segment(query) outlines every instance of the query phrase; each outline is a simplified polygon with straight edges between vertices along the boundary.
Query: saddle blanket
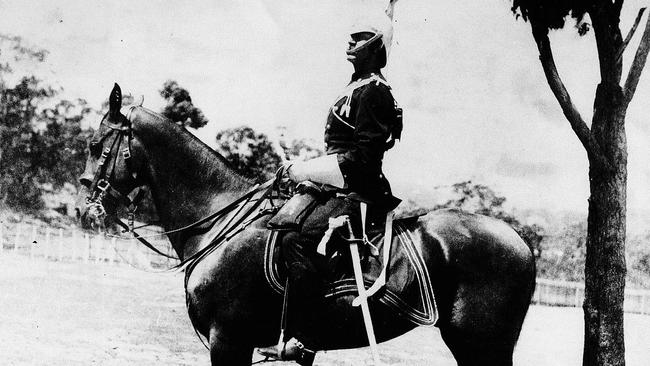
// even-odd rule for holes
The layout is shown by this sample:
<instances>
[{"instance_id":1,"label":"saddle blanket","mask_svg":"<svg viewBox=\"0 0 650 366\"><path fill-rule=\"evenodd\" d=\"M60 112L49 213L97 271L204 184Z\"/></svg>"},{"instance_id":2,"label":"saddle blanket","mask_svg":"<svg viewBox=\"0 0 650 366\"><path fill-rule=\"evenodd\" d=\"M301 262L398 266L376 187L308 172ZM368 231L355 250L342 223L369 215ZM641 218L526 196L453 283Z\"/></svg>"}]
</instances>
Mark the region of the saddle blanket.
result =
<instances>
[{"instance_id":1,"label":"saddle blanket","mask_svg":"<svg viewBox=\"0 0 650 366\"><path fill-rule=\"evenodd\" d=\"M379 301L400 315L419 326L427 326L434 325L438 317L437 309L428 269L419 248L421 238L410 229L414 226L408 224L401 220L395 220L393 224L393 234L386 283L383 289L370 297L370 301ZM271 231L266 243L264 263L266 279L271 288L280 294L284 293L282 262L279 252L278 237L282 235L275 231ZM351 264L349 268L338 269L329 285L326 297L345 296L358 294ZM381 255L377 257L368 256L361 260L366 288L370 287L378 277L383 267ZM370 240L382 253L384 240L384 233L376 233ZM340 254L349 256L349 252Z\"/></svg>"}]
</instances>

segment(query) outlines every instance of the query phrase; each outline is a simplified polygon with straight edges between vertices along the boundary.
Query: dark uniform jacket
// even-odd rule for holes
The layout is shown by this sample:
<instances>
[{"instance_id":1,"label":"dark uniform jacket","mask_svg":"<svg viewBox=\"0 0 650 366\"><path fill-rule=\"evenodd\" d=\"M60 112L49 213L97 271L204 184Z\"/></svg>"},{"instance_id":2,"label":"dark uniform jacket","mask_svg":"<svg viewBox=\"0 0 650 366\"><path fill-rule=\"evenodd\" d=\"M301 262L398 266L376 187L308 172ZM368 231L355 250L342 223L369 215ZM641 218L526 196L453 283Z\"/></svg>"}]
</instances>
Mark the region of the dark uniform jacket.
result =
<instances>
[{"instance_id":1,"label":"dark uniform jacket","mask_svg":"<svg viewBox=\"0 0 650 366\"><path fill-rule=\"evenodd\" d=\"M339 166L346 184L345 189L349 191L353 197L380 207L387 211L396 207L400 201L392 195L390 185L382 171L383 153L392 147L395 139L399 139L402 128L401 110L393 98L390 87L381 74L352 75L352 80L330 109L327 120L324 139L327 154L337 154Z\"/></svg>"}]
</instances>

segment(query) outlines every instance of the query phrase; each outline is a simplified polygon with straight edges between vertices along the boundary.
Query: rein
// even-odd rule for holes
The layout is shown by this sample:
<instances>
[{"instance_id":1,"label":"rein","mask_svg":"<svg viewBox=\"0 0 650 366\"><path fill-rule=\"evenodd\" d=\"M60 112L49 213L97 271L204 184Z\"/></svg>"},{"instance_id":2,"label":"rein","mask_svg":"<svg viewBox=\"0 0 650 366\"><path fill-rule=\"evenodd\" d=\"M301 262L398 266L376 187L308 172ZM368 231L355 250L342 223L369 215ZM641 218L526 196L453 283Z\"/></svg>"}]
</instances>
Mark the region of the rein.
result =
<instances>
[{"instance_id":1,"label":"rein","mask_svg":"<svg viewBox=\"0 0 650 366\"><path fill-rule=\"evenodd\" d=\"M248 192L218 211L185 226L155 234L144 236L138 235L138 237L143 239L148 238L152 238L177 233L196 228L204 224L218 219L229 213L231 211L240 203L248 199L253 195L261 190L269 188L273 182L269 181L261 185L256 185ZM120 220L119 225L129 232L134 232L135 228L129 226ZM138 229L149 225L149 224L138 227ZM120 236L113 236L116 237Z\"/></svg>"},{"instance_id":2,"label":"rein","mask_svg":"<svg viewBox=\"0 0 650 366\"><path fill-rule=\"evenodd\" d=\"M175 233L178 233L197 228L209 222L214 222L230 213L242 204L237 213L221 230L212 243L193 255L183 260L178 264L168 269L172 271L180 269L199 257L203 251L224 239L228 240L236 233L241 231L251 223L264 216L273 212L273 208L261 211L251 219L244 221L264 200L269 194L272 187L273 181L269 181L261 185L257 185L245 194L218 211L211 214L193 223L182 227L151 235L145 236L140 235L130 226L125 223L121 220L116 221L118 225L132 234L134 238L151 250L162 256L173 259L180 259L180 258L163 253L152 244L145 239L149 238L158 237ZM248 210L240 219L231 225L232 221L243 208L251 201L255 201L255 205ZM253 200L253 196L257 193L266 190L262 196L256 200ZM233 232L238 224L245 224L235 232ZM120 238L124 238L118 235L108 235L109 237Z\"/></svg>"},{"instance_id":3,"label":"rein","mask_svg":"<svg viewBox=\"0 0 650 366\"><path fill-rule=\"evenodd\" d=\"M107 194L125 204L128 209L128 224L117 218L116 223L126 232L131 233L132 237L157 254L167 258L180 260L180 258L164 253L145 239L185 232L193 229L202 228L208 230L219 220L234 212L233 216L225 222L218 232L208 245L186 258L182 259L180 263L166 270L168 271L187 270L186 275L190 273L197 264L210 253L254 222L262 217L277 211L277 207L273 201L272 193L278 186L281 175L280 170L276 178L255 186L243 195L219 210L190 224L180 227L151 235L143 236L134 231L134 217L137 206L143 195L139 185L126 195L112 187L109 182L113 177L120 155L123 159L130 176L136 181L137 172L132 172L130 164L131 154L131 141L133 137L130 116L135 107L131 107L126 116L120 114L121 123L101 122L110 129L96 141L91 141L91 148L105 140L112 139L104 149L97 162L98 168L91 183L89 195L86 199L86 203L98 218L107 214L102 202ZM271 208L259 208L266 199L271 203ZM118 235L107 235L114 238L125 238ZM259 192L263 192L259 197L254 198Z\"/></svg>"}]
</instances>

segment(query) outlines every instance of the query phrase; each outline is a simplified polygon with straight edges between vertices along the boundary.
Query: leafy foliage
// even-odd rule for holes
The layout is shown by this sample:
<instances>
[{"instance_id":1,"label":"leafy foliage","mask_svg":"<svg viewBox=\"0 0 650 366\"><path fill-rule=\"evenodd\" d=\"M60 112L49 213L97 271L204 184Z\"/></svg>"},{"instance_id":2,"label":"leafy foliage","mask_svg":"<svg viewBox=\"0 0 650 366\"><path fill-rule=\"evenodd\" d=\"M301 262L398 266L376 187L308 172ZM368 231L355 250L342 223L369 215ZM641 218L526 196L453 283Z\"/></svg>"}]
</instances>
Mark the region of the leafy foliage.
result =
<instances>
[{"instance_id":1,"label":"leafy foliage","mask_svg":"<svg viewBox=\"0 0 650 366\"><path fill-rule=\"evenodd\" d=\"M41 132L39 161L34 166L41 181L51 182L55 188L62 187L66 182L71 183L76 181L83 171L86 154L86 144L92 135L91 130L81 128L81 123L84 118L94 112L82 98L75 101L61 100L54 107L45 109L42 113L41 120L46 126Z\"/></svg>"},{"instance_id":2,"label":"leafy foliage","mask_svg":"<svg viewBox=\"0 0 650 366\"><path fill-rule=\"evenodd\" d=\"M578 219L572 218L552 232L552 234L546 235L541 243L543 250L537 261L537 269L539 277L559 280L584 282L585 278L585 271L587 228L587 221L583 218ZM626 245L626 261L628 265L627 282L634 287L650 288L650 245L650 231L646 230L641 232L630 233Z\"/></svg>"},{"instance_id":3,"label":"leafy foliage","mask_svg":"<svg viewBox=\"0 0 650 366\"><path fill-rule=\"evenodd\" d=\"M193 104L188 91L178 85L177 81L168 80L163 84L163 88L160 91L160 95L167 101L167 105L163 109L162 114L174 122L194 128L199 128L205 126L208 122L202 111Z\"/></svg>"},{"instance_id":4,"label":"leafy foliage","mask_svg":"<svg viewBox=\"0 0 650 366\"><path fill-rule=\"evenodd\" d=\"M279 155L275 150L272 141L265 134L255 132L252 128L245 126L229 129L219 132L216 137L217 143L217 150L228 160L233 164L234 168L246 176L260 182L270 179L281 165L282 161Z\"/></svg>"},{"instance_id":5,"label":"leafy foliage","mask_svg":"<svg viewBox=\"0 0 650 366\"><path fill-rule=\"evenodd\" d=\"M584 21L584 17L590 7L595 2L586 0L513 0L512 11L518 19L519 16L526 21L533 20L538 24L545 26L550 29L560 29L564 27L567 17L573 18L580 34L584 34L589 26Z\"/></svg>"},{"instance_id":6,"label":"leafy foliage","mask_svg":"<svg viewBox=\"0 0 650 366\"><path fill-rule=\"evenodd\" d=\"M42 204L38 187L37 177L32 170L33 163L38 160L38 149L32 149L38 141L38 134L32 123L38 115L38 104L55 93L52 89L41 85L40 81L33 76L22 76L15 85L9 85L8 77L13 73L12 63L24 61L34 62L40 62L45 58L46 51L25 47L19 37L11 37L2 35L0 39L0 44L3 50L10 50L14 52L4 52L0 54L0 66L0 122L0 199L2 203L23 208L40 208Z\"/></svg>"},{"instance_id":7,"label":"leafy foliage","mask_svg":"<svg viewBox=\"0 0 650 366\"><path fill-rule=\"evenodd\" d=\"M628 280L633 284L646 288L650 288L650 244L650 229L644 233L640 233L630 236L626 244L627 249L626 250L628 266Z\"/></svg>"},{"instance_id":8,"label":"leafy foliage","mask_svg":"<svg viewBox=\"0 0 650 366\"><path fill-rule=\"evenodd\" d=\"M287 145L285 141L280 141L280 145L283 150L286 160L298 160L303 161L315 158L324 155L324 151L312 140L298 139L294 139Z\"/></svg>"},{"instance_id":9,"label":"leafy foliage","mask_svg":"<svg viewBox=\"0 0 650 366\"><path fill-rule=\"evenodd\" d=\"M231 162L236 169L246 176L260 182L270 179L281 165L283 160L280 154L284 154L284 160L307 160L324 155L324 153L313 140L295 139L288 143L282 139L275 144L266 134L255 132L252 128L245 126L225 130L217 133L217 149L225 158Z\"/></svg>"},{"instance_id":10,"label":"leafy foliage","mask_svg":"<svg viewBox=\"0 0 650 366\"><path fill-rule=\"evenodd\" d=\"M47 54L46 50L25 46L22 38L0 35L0 45L4 52L0 56L0 200L2 204L29 211L37 210L43 207L41 196L43 185L48 184L55 188L61 188L65 182L75 182L85 159L85 141L90 132L81 130L81 121L90 111L84 100L70 101L61 100L53 107L44 109L42 105L49 103L56 94L55 90L32 75L14 75L15 66L24 63L32 65L43 62Z\"/></svg>"},{"instance_id":11,"label":"leafy foliage","mask_svg":"<svg viewBox=\"0 0 650 366\"><path fill-rule=\"evenodd\" d=\"M537 269L539 277L567 281L584 281L584 268L586 256L586 243L587 227L585 221L574 222L568 223L556 233L545 238L543 242L544 250L537 262Z\"/></svg>"}]
</instances>

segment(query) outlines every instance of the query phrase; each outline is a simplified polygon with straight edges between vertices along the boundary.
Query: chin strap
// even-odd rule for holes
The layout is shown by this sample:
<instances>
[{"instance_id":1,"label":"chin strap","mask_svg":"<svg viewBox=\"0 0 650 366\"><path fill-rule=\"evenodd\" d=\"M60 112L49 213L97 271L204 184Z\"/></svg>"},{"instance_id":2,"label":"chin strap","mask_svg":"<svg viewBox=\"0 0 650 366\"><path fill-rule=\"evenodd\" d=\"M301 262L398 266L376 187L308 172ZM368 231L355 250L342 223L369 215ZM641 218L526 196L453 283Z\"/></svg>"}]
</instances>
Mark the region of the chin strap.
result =
<instances>
[{"instance_id":1,"label":"chin strap","mask_svg":"<svg viewBox=\"0 0 650 366\"><path fill-rule=\"evenodd\" d=\"M381 38L381 34L379 33L375 33L374 35L365 42L358 46L345 52L349 55L355 55L360 51L368 47Z\"/></svg>"}]
</instances>

